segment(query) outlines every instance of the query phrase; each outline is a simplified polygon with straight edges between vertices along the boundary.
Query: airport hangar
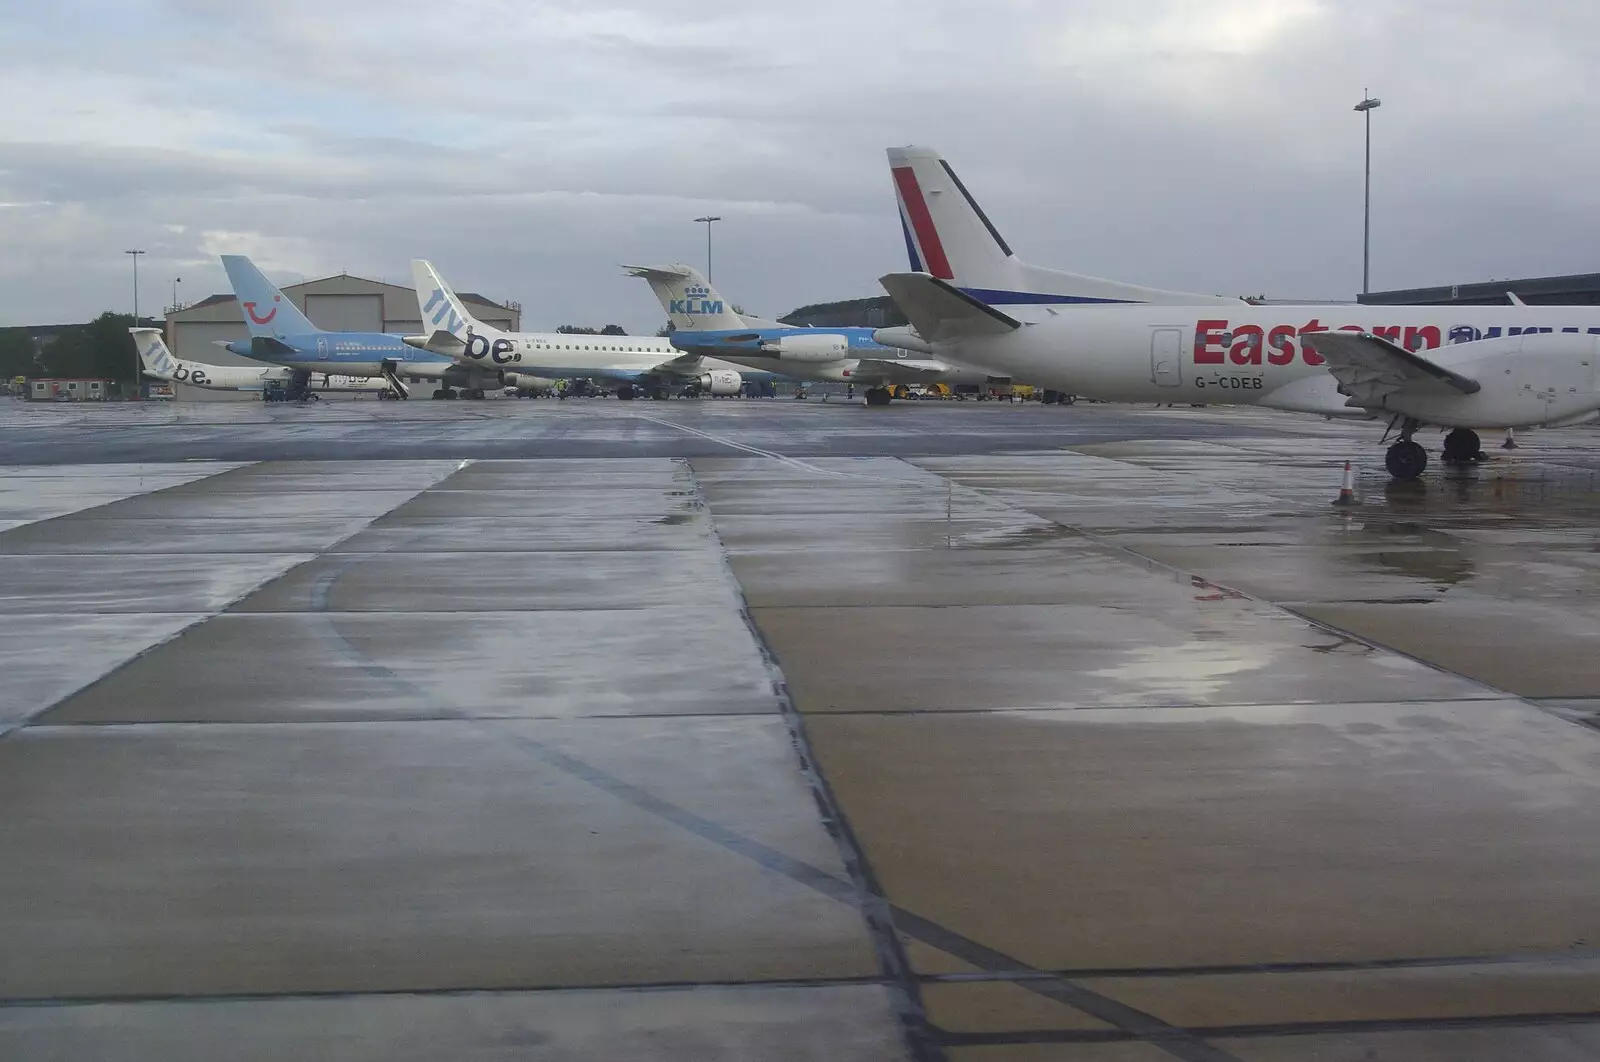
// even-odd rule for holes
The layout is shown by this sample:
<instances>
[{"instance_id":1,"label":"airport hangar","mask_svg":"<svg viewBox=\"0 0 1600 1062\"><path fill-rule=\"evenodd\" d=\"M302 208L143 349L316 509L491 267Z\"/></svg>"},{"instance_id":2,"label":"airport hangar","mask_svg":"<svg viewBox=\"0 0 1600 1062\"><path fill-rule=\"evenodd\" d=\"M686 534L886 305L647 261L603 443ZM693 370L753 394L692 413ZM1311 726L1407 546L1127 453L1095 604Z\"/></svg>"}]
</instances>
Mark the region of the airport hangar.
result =
<instances>
[{"instance_id":1,"label":"airport hangar","mask_svg":"<svg viewBox=\"0 0 1600 1062\"><path fill-rule=\"evenodd\" d=\"M287 286L280 290L317 326L330 331L381 332L412 336L423 332L415 289L345 274ZM249 338L235 294L215 294L199 302L167 313L165 328L166 341L177 358L218 365L261 365L214 344ZM520 305L514 302L500 304L472 292L460 295L482 322L509 331L520 330ZM260 401L257 393L208 390L175 383L175 398L208 401Z\"/></svg>"}]
</instances>

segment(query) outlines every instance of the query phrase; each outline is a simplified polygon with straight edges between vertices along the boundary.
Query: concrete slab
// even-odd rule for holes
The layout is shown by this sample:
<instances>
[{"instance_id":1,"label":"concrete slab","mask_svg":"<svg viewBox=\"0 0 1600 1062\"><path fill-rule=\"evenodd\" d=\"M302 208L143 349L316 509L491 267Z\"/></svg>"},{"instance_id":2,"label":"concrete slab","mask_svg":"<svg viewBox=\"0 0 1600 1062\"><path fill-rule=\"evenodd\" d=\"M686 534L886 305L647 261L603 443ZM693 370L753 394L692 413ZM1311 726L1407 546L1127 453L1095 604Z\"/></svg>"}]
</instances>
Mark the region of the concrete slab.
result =
<instances>
[{"instance_id":1,"label":"concrete slab","mask_svg":"<svg viewBox=\"0 0 1600 1062\"><path fill-rule=\"evenodd\" d=\"M701 506L692 488L615 490L578 487L562 490L465 490L455 487L452 479L452 488L431 490L396 508L388 519L392 521L462 517L536 517L557 513L564 519L586 518L593 520L615 516L662 516L693 513Z\"/></svg>"},{"instance_id":2,"label":"concrete slab","mask_svg":"<svg viewBox=\"0 0 1600 1062\"><path fill-rule=\"evenodd\" d=\"M954 1048L947 1053L951 1062L1171 1062L1172 1055L1160 1047L1141 1043L1083 1044L1058 1043L1015 1044Z\"/></svg>"},{"instance_id":3,"label":"concrete slab","mask_svg":"<svg viewBox=\"0 0 1600 1062\"><path fill-rule=\"evenodd\" d=\"M370 523L370 517L359 516L340 518L273 519L267 518L209 518L202 520L119 519L64 519L32 523L0 533L0 555L38 556L45 555L121 554L145 557L185 556L192 554L219 554L300 553L324 550L359 531Z\"/></svg>"},{"instance_id":4,"label":"concrete slab","mask_svg":"<svg viewBox=\"0 0 1600 1062\"><path fill-rule=\"evenodd\" d=\"M1403 651L1495 687L1531 698L1583 698L1600 696L1600 625L1591 600L1574 601L1566 607L1533 602L1454 597L1429 603L1347 604L1316 604L1303 607L1308 616Z\"/></svg>"},{"instance_id":5,"label":"concrete slab","mask_svg":"<svg viewBox=\"0 0 1600 1062\"><path fill-rule=\"evenodd\" d=\"M264 554L254 554L246 564L236 555L187 554L177 561L152 565L142 562L131 565L125 556L99 555L77 556L0 556L0 610L12 613L59 614L86 613L207 613L221 610L270 579L313 558L314 554Z\"/></svg>"},{"instance_id":6,"label":"concrete slab","mask_svg":"<svg viewBox=\"0 0 1600 1062\"><path fill-rule=\"evenodd\" d=\"M0 1009L0 1057L51 1062L84 1059L161 1059L167 1062L275 1062L296 1058L349 1062L378 1059L388 1062L508 1062L516 1060L695 1062L892 1062L906 1057L882 990L872 985L783 988L744 987L624 993L608 992L478 993L467 995L261 1000L150 1005L104 1004L69 1007L15 1007Z\"/></svg>"},{"instance_id":7,"label":"concrete slab","mask_svg":"<svg viewBox=\"0 0 1600 1062\"><path fill-rule=\"evenodd\" d=\"M737 609L737 593L720 556L708 550L512 553L450 553L441 550L447 543L435 543L441 551L368 554L344 553L322 557L267 585L235 606L235 611L419 612L632 609L671 605L711 605Z\"/></svg>"},{"instance_id":8,"label":"concrete slab","mask_svg":"<svg viewBox=\"0 0 1600 1062\"><path fill-rule=\"evenodd\" d=\"M1170 580L1140 580L1136 573L1127 580L1149 595L1141 602L1109 600L1096 604L856 608L843 609L759 608L751 612L780 662L798 706L807 713L841 712L978 711L1004 708L1121 706L1382 700L1400 690L1419 699L1491 697L1499 694L1393 653L1338 636L1265 605Z\"/></svg>"},{"instance_id":9,"label":"concrete slab","mask_svg":"<svg viewBox=\"0 0 1600 1062\"><path fill-rule=\"evenodd\" d=\"M1589 898L1600 865L1600 744L1589 731L1517 702L1479 702L920 715L812 716L807 723L820 761L887 893L902 907L1041 969L1160 968L1181 965L1375 959L1565 949L1600 939L1600 914Z\"/></svg>"},{"instance_id":10,"label":"concrete slab","mask_svg":"<svg viewBox=\"0 0 1600 1062\"><path fill-rule=\"evenodd\" d=\"M191 625L204 619L204 614L171 613L159 615L0 615L0 674L5 675L5 696L0 699L0 736L15 725L59 701Z\"/></svg>"},{"instance_id":11,"label":"concrete slab","mask_svg":"<svg viewBox=\"0 0 1600 1062\"><path fill-rule=\"evenodd\" d=\"M1592 958L1563 960L1558 954L1549 961L1393 969L1282 973L1246 973L1187 977L1099 978L1081 982L1086 987L1182 1027L1257 1026L1356 1022L1484 1019L1522 1016L1600 1013L1600 963Z\"/></svg>"},{"instance_id":12,"label":"concrete slab","mask_svg":"<svg viewBox=\"0 0 1600 1062\"><path fill-rule=\"evenodd\" d=\"M673 607L617 611L494 613L235 613L216 617L57 706L46 718L52 723L175 722L259 722L295 720L767 714L776 710L771 677L740 617L729 607Z\"/></svg>"},{"instance_id":13,"label":"concrete slab","mask_svg":"<svg viewBox=\"0 0 1600 1062\"><path fill-rule=\"evenodd\" d=\"M840 877L845 873L796 767L787 732L777 718L520 723L28 728L0 743L0 931L0 998L13 1000L93 997L393 991L872 977L878 965L859 912L622 798L595 778L611 778Z\"/></svg>"},{"instance_id":14,"label":"concrete slab","mask_svg":"<svg viewBox=\"0 0 1600 1062\"><path fill-rule=\"evenodd\" d=\"M623 515L602 520L591 516L568 517L553 513L540 517L456 517L450 518L384 517L340 544L340 551L359 553L402 551L430 552L434 550L504 552L554 551L662 550L706 549L714 542L710 519L702 512L679 512L660 515ZM0 536L0 547L4 546L5 536Z\"/></svg>"},{"instance_id":15,"label":"concrete slab","mask_svg":"<svg viewBox=\"0 0 1600 1062\"><path fill-rule=\"evenodd\" d=\"M1538 1059L1544 1062L1586 1062L1600 1056L1600 1023L1574 1023L1544 1024L1533 1018L1529 1024L1505 1028L1451 1029L1287 1036L1273 1039L1223 1040L1216 1043L1246 1062L1299 1062L1308 1058L1323 1062L1497 1062L1506 1059Z\"/></svg>"}]
</instances>

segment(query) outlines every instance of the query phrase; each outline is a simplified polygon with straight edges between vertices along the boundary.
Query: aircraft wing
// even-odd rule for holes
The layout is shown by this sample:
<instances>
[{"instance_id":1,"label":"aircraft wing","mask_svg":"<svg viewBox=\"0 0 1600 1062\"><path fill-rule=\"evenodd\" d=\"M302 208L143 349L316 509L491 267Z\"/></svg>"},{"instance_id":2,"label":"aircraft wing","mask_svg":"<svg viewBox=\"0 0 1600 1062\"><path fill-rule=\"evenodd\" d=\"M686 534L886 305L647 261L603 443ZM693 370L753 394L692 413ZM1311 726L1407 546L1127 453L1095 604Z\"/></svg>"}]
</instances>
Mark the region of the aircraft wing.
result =
<instances>
[{"instance_id":1,"label":"aircraft wing","mask_svg":"<svg viewBox=\"0 0 1600 1062\"><path fill-rule=\"evenodd\" d=\"M1478 381L1454 372L1419 354L1371 332L1329 331L1302 335L1302 342L1310 344L1326 361L1328 370L1339 382L1341 391L1350 396L1347 405L1367 407L1384 407L1386 398L1397 393L1452 396L1476 393L1482 387Z\"/></svg>"},{"instance_id":2,"label":"aircraft wing","mask_svg":"<svg viewBox=\"0 0 1600 1062\"><path fill-rule=\"evenodd\" d=\"M698 354L686 354L657 364L647 371L671 375L686 376L694 376L703 373L702 356Z\"/></svg>"}]
</instances>

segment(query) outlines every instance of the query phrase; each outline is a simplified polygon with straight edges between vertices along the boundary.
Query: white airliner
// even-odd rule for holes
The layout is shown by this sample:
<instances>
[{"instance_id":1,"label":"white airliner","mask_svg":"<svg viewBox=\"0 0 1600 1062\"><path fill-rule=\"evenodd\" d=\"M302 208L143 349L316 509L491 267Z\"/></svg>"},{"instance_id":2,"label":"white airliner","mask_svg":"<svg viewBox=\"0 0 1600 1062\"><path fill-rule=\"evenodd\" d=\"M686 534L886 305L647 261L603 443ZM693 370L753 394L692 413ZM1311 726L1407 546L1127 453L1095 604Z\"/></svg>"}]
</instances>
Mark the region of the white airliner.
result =
<instances>
[{"instance_id":1,"label":"white airliner","mask_svg":"<svg viewBox=\"0 0 1600 1062\"><path fill-rule=\"evenodd\" d=\"M1446 460L1473 460L1480 454L1475 429L1563 425L1591 419L1600 405L1596 375L1600 307L1457 306L1269 305L1142 289L1027 266L1016 259L947 165L926 149L890 150L913 263L925 268L881 278L915 330L880 330L879 340L966 364L980 364L1044 387L1111 401L1253 405L1323 415L1389 418L1400 439L1388 449L1386 465L1396 478L1415 478L1426 468L1427 453L1411 436L1425 424L1453 428L1444 443Z\"/></svg>"},{"instance_id":2,"label":"white airliner","mask_svg":"<svg viewBox=\"0 0 1600 1062\"><path fill-rule=\"evenodd\" d=\"M210 390L263 391L270 385L289 386L294 376L294 370L280 366L216 365L177 359L166 345L160 329L140 327L130 329L142 364L143 374L156 380L181 383ZM326 391L391 394L390 385L384 379L323 374L313 374L307 386L310 394Z\"/></svg>"},{"instance_id":3,"label":"white airliner","mask_svg":"<svg viewBox=\"0 0 1600 1062\"><path fill-rule=\"evenodd\" d=\"M740 394L744 380L775 375L677 351L668 338L579 334L508 332L478 322L428 261L413 260L413 274L424 327L433 329L428 335L405 337L407 344L447 356L486 380L526 374L542 377L600 379L613 382L618 398L633 399L639 386L652 398L667 398L673 386L687 386L716 397Z\"/></svg>"},{"instance_id":4,"label":"white airliner","mask_svg":"<svg viewBox=\"0 0 1600 1062\"><path fill-rule=\"evenodd\" d=\"M671 345L684 353L717 357L745 367L771 370L780 366L783 374L805 380L849 383L863 388L867 406L888 405L892 385L946 383L961 388L977 388L997 379L987 373L961 368L873 340L871 327L807 327L760 319L736 312L692 265L676 264L664 266L623 266L629 275L647 280L675 328L670 338Z\"/></svg>"}]
</instances>

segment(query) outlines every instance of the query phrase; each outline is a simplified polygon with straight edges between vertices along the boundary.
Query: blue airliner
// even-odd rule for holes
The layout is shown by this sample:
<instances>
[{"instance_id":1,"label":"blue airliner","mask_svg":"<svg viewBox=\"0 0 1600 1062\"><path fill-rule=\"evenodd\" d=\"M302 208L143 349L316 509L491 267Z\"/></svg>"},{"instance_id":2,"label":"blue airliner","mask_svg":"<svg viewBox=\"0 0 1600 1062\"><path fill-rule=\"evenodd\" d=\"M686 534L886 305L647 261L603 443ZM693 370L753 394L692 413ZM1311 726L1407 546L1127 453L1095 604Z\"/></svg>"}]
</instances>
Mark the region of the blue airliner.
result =
<instances>
[{"instance_id":1,"label":"blue airliner","mask_svg":"<svg viewBox=\"0 0 1600 1062\"><path fill-rule=\"evenodd\" d=\"M332 371L344 375L384 378L398 397L410 396L403 378L434 380L438 386L434 398L454 398L458 387L467 397L482 398L485 390L519 382L497 371L461 365L451 358L406 344L401 336L383 333L337 332L319 329L243 255L222 255L222 259L251 335L249 339L219 344L239 356L292 369L291 397L306 392L312 374Z\"/></svg>"}]
</instances>

